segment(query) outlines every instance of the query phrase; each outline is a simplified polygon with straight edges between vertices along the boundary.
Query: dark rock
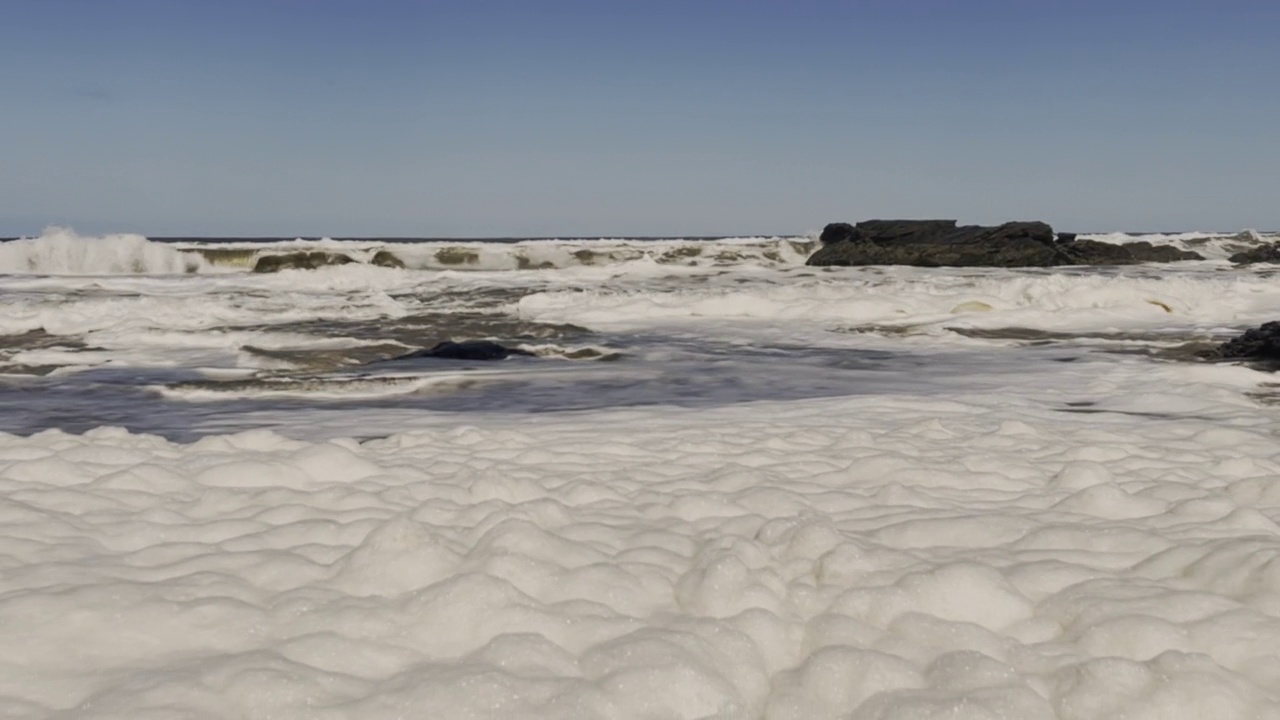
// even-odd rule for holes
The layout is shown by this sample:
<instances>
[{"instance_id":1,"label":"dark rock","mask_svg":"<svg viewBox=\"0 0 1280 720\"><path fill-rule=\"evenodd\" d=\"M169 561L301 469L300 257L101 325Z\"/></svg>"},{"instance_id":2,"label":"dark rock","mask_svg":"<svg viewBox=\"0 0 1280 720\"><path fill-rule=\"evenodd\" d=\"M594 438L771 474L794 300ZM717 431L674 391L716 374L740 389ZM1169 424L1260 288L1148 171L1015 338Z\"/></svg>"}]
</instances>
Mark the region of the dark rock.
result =
<instances>
[{"instance_id":1,"label":"dark rock","mask_svg":"<svg viewBox=\"0 0 1280 720\"><path fill-rule=\"evenodd\" d=\"M1085 265L1110 265L1131 264L1135 262L1130 252L1122 245L1087 239L1081 239L1062 244L1061 248L1071 261L1064 264Z\"/></svg>"},{"instance_id":2,"label":"dark rock","mask_svg":"<svg viewBox=\"0 0 1280 720\"><path fill-rule=\"evenodd\" d=\"M1135 262L1172 262L1192 260L1204 260L1203 256L1193 251L1181 250L1170 245L1153 245L1146 241L1139 241L1120 245L1130 253Z\"/></svg>"},{"instance_id":3,"label":"dark rock","mask_svg":"<svg viewBox=\"0 0 1280 720\"><path fill-rule=\"evenodd\" d=\"M1215 349L1206 354L1206 359L1223 359L1256 360L1273 362L1280 362L1280 321L1273 321L1264 324L1257 328L1251 329L1239 336L1221 344Z\"/></svg>"},{"instance_id":4,"label":"dark rock","mask_svg":"<svg viewBox=\"0 0 1280 720\"><path fill-rule=\"evenodd\" d=\"M375 253L370 262L372 265L393 268L406 268L405 263L397 256L393 253L387 250L380 250Z\"/></svg>"},{"instance_id":5,"label":"dark rock","mask_svg":"<svg viewBox=\"0 0 1280 720\"><path fill-rule=\"evenodd\" d=\"M854 227L848 223L828 223L821 234L819 240L822 245L827 245L848 240L855 232Z\"/></svg>"},{"instance_id":6,"label":"dark rock","mask_svg":"<svg viewBox=\"0 0 1280 720\"><path fill-rule=\"evenodd\" d=\"M395 359L419 358L427 357L432 358L462 360L501 360L513 356L533 356L531 352L517 348L510 348L491 341L483 340L469 340L461 342L447 341L441 342L430 348L407 354Z\"/></svg>"},{"instance_id":7,"label":"dark rock","mask_svg":"<svg viewBox=\"0 0 1280 720\"><path fill-rule=\"evenodd\" d=\"M1229 258L1230 262L1237 264L1272 263L1280 264L1280 244L1274 243L1268 243L1251 249L1233 254Z\"/></svg>"},{"instance_id":8,"label":"dark rock","mask_svg":"<svg viewBox=\"0 0 1280 720\"><path fill-rule=\"evenodd\" d=\"M1140 242L1119 245L1078 238L1072 233L1055 234L1051 227L1041 222L1012 222L997 226L958 226L954 220L870 220L851 226L843 222L828 225L820 236L823 246L808 259L807 264L813 266L907 265L931 267L944 266L967 267L1046 267L1064 265L1123 265L1144 262L1165 262L1203 258L1196 253Z\"/></svg>"},{"instance_id":9,"label":"dark rock","mask_svg":"<svg viewBox=\"0 0 1280 720\"><path fill-rule=\"evenodd\" d=\"M289 269L315 269L327 266L348 264L355 261L345 254L318 251L289 253L280 255L269 255L258 258L252 271L256 273L271 273Z\"/></svg>"},{"instance_id":10,"label":"dark rock","mask_svg":"<svg viewBox=\"0 0 1280 720\"><path fill-rule=\"evenodd\" d=\"M1073 261L1069 264L1084 265L1125 265L1146 262L1169 262L1204 259L1200 254L1190 251L1186 251L1167 245L1154 245L1145 241L1117 244L1085 239L1079 239L1065 244L1061 247Z\"/></svg>"},{"instance_id":11,"label":"dark rock","mask_svg":"<svg viewBox=\"0 0 1280 720\"><path fill-rule=\"evenodd\" d=\"M1036 222L1007 223L997 227L969 226L958 227L953 220L897 221L874 220L858 223L845 240L826 244L809 258L807 264L812 266L901 265L928 266L982 266L1019 267L1064 264L1065 255L1056 247L1054 232L1047 224ZM834 230L832 236L840 235L840 230Z\"/></svg>"},{"instance_id":12,"label":"dark rock","mask_svg":"<svg viewBox=\"0 0 1280 720\"><path fill-rule=\"evenodd\" d=\"M920 243L933 243L944 241L957 242L962 234L993 229L979 226L966 226L958 228L955 220L870 220L857 223L855 230L861 239L883 243L895 241L906 241Z\"/></svg>"}]
</instances>

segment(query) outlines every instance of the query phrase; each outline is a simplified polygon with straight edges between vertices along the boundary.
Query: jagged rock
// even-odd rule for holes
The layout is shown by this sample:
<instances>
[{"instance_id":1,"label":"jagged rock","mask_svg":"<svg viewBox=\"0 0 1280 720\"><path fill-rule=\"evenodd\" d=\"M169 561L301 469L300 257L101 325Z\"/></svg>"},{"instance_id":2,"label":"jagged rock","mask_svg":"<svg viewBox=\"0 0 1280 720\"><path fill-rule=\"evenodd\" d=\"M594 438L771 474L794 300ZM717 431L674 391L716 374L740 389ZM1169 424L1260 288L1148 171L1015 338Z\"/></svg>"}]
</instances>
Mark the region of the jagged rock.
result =
<instances>
[{"instance_id":1,"label":"jagged rock","mask_svg":"<svg viewBox=\"0 0 1280 720\"><path fill-rule=\"evenodd\" d=\"M461 342L443 341L428 349L421 350L401 356L394 359L425 358L432 358L462 360L501 360L513 356L533 356L531 352L518 348L507 347L491 341L483 340L469 340Z\"/></svg>"},{"instance_id":2,"label":"jagged rock","mask_svg":"<svg viewBox=\"0 0 1280 720\"><path fill-rule=\"evenodd\" d=\"M326 266L348 264L355 261L346 254L317 251L289 253L278 255L269 255L258 258L252 271L256 273L271 273L289 269L315 269Z\"/></svg>"},{"instance_id":3,"label":"jagged rock","mask_svg":"<svg viewBox=\"0 0 1280 720\"><path fill-rule=\"evenodd\" d=\"M370 261L371 265L393 268L406 268L405 263L397 256L393 253L387 250L379 250L374 255Z\"/></svg>"},{"instance_id":4,"label":"jagged rock","mask_svg":"<svg viewBox=\"0 0 1280 720\"><path fill-rule=\"evenodd\" d=\"M1272 321L1253 329L1248 330L1241 335L1223 343L1205 355L1207 359L1230 359L1280 362L1280 321Z\"/></svg>"},{"instance_id":5,"label":"jagged rock","mask_svg":"<svg viewBox=\"0 0 1280 720\"><path fill-rule=\"evenodd\" d=\"M1280 244L1274 243L1268 243L1251 249L1233 254L1229 258L1230 262L1241 265L1259 263L1280 263Z\"/></svg>"},{"instance_id":6,"label":"jagged rock","mask_svg":"<svg viewBox=\"0 0 1280 720\"><path fill-rule=\"evenodd\" d=\"M852 226L846 223L834 223L827 226L820 237L823 246L809 258L807 264L813 266L903 265L924 266L1044 267L1064 265L1122 265L1143 262L1168 262L1178 260L1202 259L1200 255L1168 246L1153 246L1145 241L1119 245L1090 240L1080 240L1070 233L1055 234L1051 227L1041 222L1012 222L997 226L958 226L954 220L871 220Z\"/></svg>"}]
</instances>

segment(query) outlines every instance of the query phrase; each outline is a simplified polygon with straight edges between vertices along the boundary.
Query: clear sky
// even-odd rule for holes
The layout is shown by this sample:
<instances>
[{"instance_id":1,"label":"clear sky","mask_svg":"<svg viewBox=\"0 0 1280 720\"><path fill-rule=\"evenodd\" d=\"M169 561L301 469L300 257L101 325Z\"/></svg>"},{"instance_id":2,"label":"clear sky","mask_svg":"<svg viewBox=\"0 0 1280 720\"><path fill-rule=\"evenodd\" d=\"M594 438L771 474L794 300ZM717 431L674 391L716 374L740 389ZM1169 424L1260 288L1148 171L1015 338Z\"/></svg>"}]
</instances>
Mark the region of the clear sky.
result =
<instances>
[{"instance_id":1,"label":"clear sky","mask_svg":"<svg viewBox=\"0 0 1280 720\"><path fill-rule=\"evenodd\" d=\"M1280 1L1115 0L647 1L483 0L0 0L0 235L34 234L47 224L69 224L84 233L439 236L801 233L833 221L888 217L953 217L969 223L1042 218L1061 230L1280 229Z\"/></svg>"}]
</instances>

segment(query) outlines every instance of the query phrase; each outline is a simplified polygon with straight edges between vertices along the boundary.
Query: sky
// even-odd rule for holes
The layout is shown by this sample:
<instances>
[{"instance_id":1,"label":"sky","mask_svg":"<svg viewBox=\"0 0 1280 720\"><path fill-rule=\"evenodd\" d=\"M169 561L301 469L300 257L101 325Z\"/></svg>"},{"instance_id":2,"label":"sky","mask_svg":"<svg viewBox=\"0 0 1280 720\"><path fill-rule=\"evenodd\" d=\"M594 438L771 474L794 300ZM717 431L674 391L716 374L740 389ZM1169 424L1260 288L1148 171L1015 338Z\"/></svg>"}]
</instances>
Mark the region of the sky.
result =
<instances>
[{"instance_id":1,"label":"sky","mask_svg":"<svg viewBox=\"0 0 1280 720\"><path fill-rule=\"evenodd\" d=\"M789 234L819 230L826 222L898 217L957 219L966 224L1041 219L1064 231L1280 230L1280 2L1232 0L983 0L580 2L561 0L0 0L0 236L34 235L47 225L71 226L82 233L135 232L151 235L538 236Z\"/></svg>"}]
</instances>

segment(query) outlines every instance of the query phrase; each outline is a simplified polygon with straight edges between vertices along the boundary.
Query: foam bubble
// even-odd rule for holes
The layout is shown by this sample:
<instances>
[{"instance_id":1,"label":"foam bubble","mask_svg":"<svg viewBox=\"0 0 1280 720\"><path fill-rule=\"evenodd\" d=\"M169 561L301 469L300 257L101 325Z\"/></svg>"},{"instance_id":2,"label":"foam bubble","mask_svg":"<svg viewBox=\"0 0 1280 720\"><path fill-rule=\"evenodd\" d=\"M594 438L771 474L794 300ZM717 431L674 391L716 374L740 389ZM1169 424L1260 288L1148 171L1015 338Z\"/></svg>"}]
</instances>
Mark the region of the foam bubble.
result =
<instances>
[{"instance_id":1,"label":"foam bubble","mask_svg":"<svg viewBox=\"0 0 1280 720\"><path fill-rule=\"evenodd\" d=\"M1280 589L1272 449L1248 431L1218 432L1203 420L1109 422L992 399L856 398L767 403L729 409L601 411L539 418L488 416L482 425L452 415L380 441L306 442L263 431L211 437L185 446L116 429L0 438L0 621L24 632L0 636L0 693L10 709L68 716L160 712L396 717L408 709L448 716L497 712L524 717L607 716L837 718L1043 717L1048 718L1267 716L1279 708ZM1078 459L1082 448L1102 446L1107 461Z\"/></svg>"}]
</instances>

